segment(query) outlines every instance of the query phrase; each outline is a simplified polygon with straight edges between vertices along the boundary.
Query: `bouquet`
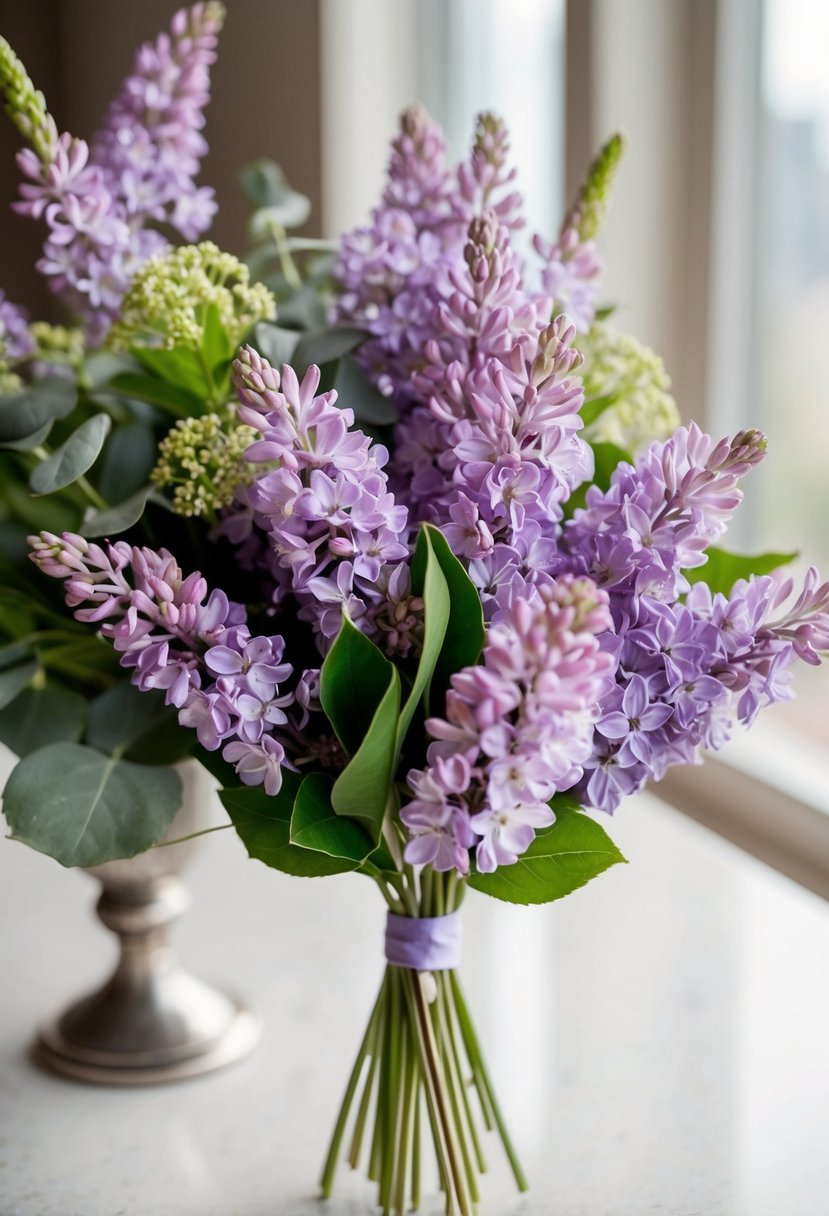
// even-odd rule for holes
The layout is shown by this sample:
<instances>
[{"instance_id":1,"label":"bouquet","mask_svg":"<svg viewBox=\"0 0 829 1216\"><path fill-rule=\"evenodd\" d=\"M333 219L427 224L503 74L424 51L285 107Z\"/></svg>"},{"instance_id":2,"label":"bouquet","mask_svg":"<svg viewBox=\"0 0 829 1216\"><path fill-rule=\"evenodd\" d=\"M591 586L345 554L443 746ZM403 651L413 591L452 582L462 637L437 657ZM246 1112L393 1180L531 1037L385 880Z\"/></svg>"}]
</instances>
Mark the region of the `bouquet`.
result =
<instances>
[{"instance_id":1,"label":"bouquet","mask_svg":"<svg viewBox=\"0 0 829 1216\"><path fill-rule=\"evenodd\" d=\"M421 107L403 113L382 198L365 227L343 236L332 268L284 271L285 234L276 233L277 260L303 306L327 304L329 325L304 334L269 324L244 290L213 298L201 289L198 246L153 258L133 277L111 320L108 341L140 364L111 383L120 391L173 402L182 415L161 445L168 472L155 478L170 511L149 517L150 497L136 517L94 531L42 529L30 538L33 563L61 584L74 617L114 650L137 689L164 699L221 785L221 801L251 856L289 874L312 878L352 871L374 881L386 905L385 974L347 1085L321 1178L327 1196L343 1153L354 1168L364 1159L384 1213L419 1207L426 1145L431 1145L447 1212L469 1215L480 1199L484 1128L496 1129L520 1189L527 1185L507 1130L460 981L461 905L468 889L523 905L557 900L624 859L601 824L627 793L725 743L736 724L750 725L762 707L789 697L793 661L818 662L829 646L829 588L811 568L798 586L779 569L791 555L734 556L718 544L741 497L740 481L765 456L766 442L756 429L718 440L679 422L660 360L632 339L618 334L600 300L597 237L623 143L617 136L602 149L554 241L536 236L530 261L518 251L521 210L504 124L490 114L479 117L469 158L452 170L441 131ZM25 789L38 779L34 752L21 763L6 791L6 814L15 831L32 830ZM193 443L186 428L232 394L234 406ZM207 525L200 569L182 523L196 514Z\"/></svg>"}]
</instances>

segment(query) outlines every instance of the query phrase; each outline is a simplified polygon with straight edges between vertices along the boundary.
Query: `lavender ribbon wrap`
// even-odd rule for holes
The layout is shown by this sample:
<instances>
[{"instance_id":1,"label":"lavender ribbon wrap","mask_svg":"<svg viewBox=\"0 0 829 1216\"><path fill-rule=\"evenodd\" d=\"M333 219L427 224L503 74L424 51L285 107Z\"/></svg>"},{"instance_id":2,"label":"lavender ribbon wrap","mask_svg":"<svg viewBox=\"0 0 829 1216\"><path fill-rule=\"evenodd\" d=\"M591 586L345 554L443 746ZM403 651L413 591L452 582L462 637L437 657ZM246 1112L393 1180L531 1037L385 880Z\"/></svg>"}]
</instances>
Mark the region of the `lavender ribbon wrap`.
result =
<instances>
[{"instance_id":1,"label":"lavender ribbon wrap","mask_svg":"<svg viewBox=\"0 0 829 1216\"><path fill-rule=\"evenodd\" d=\"M385 939L385 958L390 965L418 971L454 970L459 966L463 936L463 926L460 909L443 916L423 918L410 917L388 912Z\"/></svg>"}]
</instances>

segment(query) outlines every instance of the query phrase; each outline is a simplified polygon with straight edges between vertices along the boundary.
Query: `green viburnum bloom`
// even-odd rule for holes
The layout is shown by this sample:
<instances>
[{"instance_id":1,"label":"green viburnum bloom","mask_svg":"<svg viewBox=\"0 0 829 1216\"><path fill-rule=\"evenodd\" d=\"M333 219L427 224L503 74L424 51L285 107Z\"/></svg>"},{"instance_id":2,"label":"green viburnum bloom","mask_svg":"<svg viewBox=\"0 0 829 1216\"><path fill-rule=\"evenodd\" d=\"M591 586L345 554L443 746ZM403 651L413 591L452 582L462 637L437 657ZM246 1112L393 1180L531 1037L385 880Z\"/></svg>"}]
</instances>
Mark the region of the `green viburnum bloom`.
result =
<instances>
[{"instance_id":1,"label":"green viburnum bloom","mask_svg":"<svg viewBox=\"0 0 829 1216\"><path fill-rule=\"evenodd\" d=\"M74 368L79 367L83 360L85 352L83 331L79 328L54 325L42 321L32 322L29 329L35 348L32 354L32 358L55 364L65 364Z\"/></svg>"},{"instance_id":2,"label":"green viburnum bloom","mask_svg":"<svg viewBox=\"0 0 829 1216\"><path fill-rule=\"evenodd\" d=\"M150 476L151 483L171 495L172 510L183 516L211 516L232 502L237 487L252 480L255 468L242 460L243 453L256 437L254 429L236 421L233 411L228 409L221 412L179 420L159 446L159 459Z\"/></svg>"},{"instance_id":3,"label":"green viburnum bloom","mask_svg":"<svg viewBox=\"0 0 829 1216\"><path fill-rule=\"evenodd\" d=\"M577 339L576 345L585 358L579 373L584 383L586 416L590 417L590 402L608 404L585 429L584 436L589 442L609 442L626 451L633 452L656 439L667 439L681 423L675 403L669 392L670 380L660 357L631 337L618 334L604 322L595 322L588 334Z\"/></svg>"},{"instance_id":4,"label":"green viburnum bloom","mask_svg":"<svg viewBox=\"0 0 829 1216\"><path fill-rule=\"evenodd\" d=\"M262 283L250 283L248 268L234 256L223 252L212 242L182 246L150 258L133 278L122 303L120 317L110 331L107 344L116 350L139 346L201 349L208 308L215 305L221 325L233 345L238 346L253 325L262 320L273 320L276 314L274 297Z\"/></svg>"}]
</instances>

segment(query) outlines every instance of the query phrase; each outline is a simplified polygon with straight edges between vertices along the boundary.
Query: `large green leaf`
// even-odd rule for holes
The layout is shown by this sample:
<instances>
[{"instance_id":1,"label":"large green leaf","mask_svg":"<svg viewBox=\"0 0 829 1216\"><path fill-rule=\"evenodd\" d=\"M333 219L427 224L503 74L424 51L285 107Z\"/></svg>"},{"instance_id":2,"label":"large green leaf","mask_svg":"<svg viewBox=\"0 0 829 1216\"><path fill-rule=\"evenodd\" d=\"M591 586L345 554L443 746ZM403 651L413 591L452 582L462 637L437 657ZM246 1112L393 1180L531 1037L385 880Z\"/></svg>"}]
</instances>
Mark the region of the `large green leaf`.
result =
<instances>
[{"instance_id":1,"label":"large green leaf","mask_svg":"<svg viewBox=\"0 0 829 1216\"><path fill-rule=\"evenodd\" d=\"M149 848L161 838L181 804L181 780L172 769L138 765L108 757L90 747L70 742L56 742L29 753L14 769L4 791L3 810L15 838L52 857L65 866L92 866L112 859L130 857Z\"/></svg>"},{"instance_id":2,"label":"large green leaf","mask_svg":"<svg viewBox=\"0 0 829 1216\"><path fill-rule=\"evenodd\" d=\"M737 580L768 574L789 563L798 556L797 552L767 552L751 556L731 553L713 546L705 552L708 560L705 565L682 571L690 583L705 582L713 593L721 593L728 596Z\"/></svg>"},{"instance_id":3,"label":"large green leaf","mask_svg":"<svg viewBox=\"0 0 829 1216\"><path fill-rule=\"evenodd\" d=\"M293 806L300 780L295 774L284 770L282 788L278 795L270 796L260 787L239 787L223 789L219 796L250 857L281 871L299 877L317 877L346 872L354 868L352 862L331 857L323 853L300 847L290 842L290 824Z\"/></svg>"},{"instance_id":4,"label":"large green leaf","mask_svg":"<svg viewBox=\"0 0 829 1216\"><path fill-rule=\"evenodd\" d=\"M41 688L27 688L10 704L0 711L0 740L20 758L56 740L78 742L83 734L86 720L86 700L82 695L58 685L46 685Z\"/></svg>"},{"instance_id":5,"label":"large green leaf","mask_svg":"<svg viewBox=\"0 0 829 1216\"><path fill-rule=\"evenodd\" d=\"M423 524L412 563L412 590L424 597L425 617L424 647L414 685L400 720L405 724L400 738L409 724L417 701L412 702L416 693L418 701L425 690L427 702L432 684L440 690L441 698L448 687L453 674L478 662L485 639L485 629L480 595L460 562L452 552L443 534L435 526ZM431 704L431 710L439 710L443 705Z\"/></svg>"},{"instance_id":6,"label":"large green leaf","mask_svg":"<svg viewBox=\"0 0 829 1216\"><path fill-rule=\"evenodd\" d=\"M108 414L99 413L86 420L57 448L44 460L33 469L29 482L32 492L36 495L43 495L55 492L71 484L90 469L97 459L111 426L111 420Z\"/></svg>"},{"instance_id":7,"label":"large green leaf","mask_svg":"<svg viewBox=\"0 0 829 1216\"><path fill-rule=\"evenodd\" d=\"M332 857L352 862L355 870L372 853L374 846L364 830L355 822L336 813L331 802L333 780L327 775L320 772L309 774L304 778L295 800L290 825L290 842L298 846L327 854Z\"/></svg>"},{"instance_id":8,"label":"large green leaf","mask_svg":"<svg viewBox=\"0 0 829 1216\"><path fill-rule=\"evenodd\" d=\"M355 627L344 611L341 629L323 664L321 675L321 704L351 760L335 782L332 794L332 805L338 814L354 818L364 826L374 845L378 841L397 758L396 746L400 705L400 679L396 668L369 639Z\"/></svg>"},{"instance_id":9,"label":"large green leaf","mask_svg":"<svg viewBox=\"0 0 829 1216\"><path fill-rule=\"evenodd\" d=\"M322 707L347 754L352 757L359 748L369 730L376 711L389 687L392 666L375 644L358 629L344 611L340 631L322 665L320 696Z\"/></svg>"},{"instance_id":10,"label":"large green leaf","mask_svg":"<svg viewBox=\"0 0 829 1216\"><path fill-rule=\"evenodd\" d=\"M572 800L556 799L553 804L557 817L552 826L539 832L527 852L512 865L501 866L492 874L477 873L470 876L469 883L473 888L493 897L509 902L528 905L550 902L568 895L613 865L627 860L596 821L573 807Z\"/></svg>"},{"instance_id":11,"label":"large green leaf","mask_svg":"<svg viewBox=\"0 0 829 1216\"><path fill-rule=\"evenodd\" d=\"M121 682L98 696L90 703L87 742L107 755L116 752L137 763L156 765L167 765L179 761L191 751L195 741L192 731L179 726L175 708L165 706L162 692L143 692L128 682Z\"/></svg>"},{"instance_id":12,"label":"large green leaf","mask_svg":"<svg viewBox=\"0 0 829 1216\"><path fill-rule=\"evenodd\" d=\"M168 349L158 349L140 348L133 351L137 360L144 368L169 386L173 386L183 391L182 401L195 399L196 403L183 411L184 414L199 414L204 412L204 397L210 393L202 360L198 352L185 346ZM122 378L118 377L113 383L118 386Z\"/></svg>"},{"instance_id":13,"label":"large green leaf","mask_svg":"<svg viewBox=\"0 0 829 1216\"><path fill-rule=\"evenodd\" d=\"M123 372L114 377L107 387L127 397L150 404L177 419L200 414L205 411L201 394L204 389L203 373L193 352L187 351L193 360L187 360L183 370L180 365L182 360L168 361L174 374L187 381L185 385L165 379L162 370L152 375L133 372ZM142 353L142 362L148 363L147 356L159 357L157 361L163 367L161 357L176 352L153 351Z\"/></svg>"},{"instance_id":14,"label":"large green leaf","mask_svg":"<svg viewBox=\"0 0 829 1216\"><path fill-rule=\"evenodd\" d=\"M0 397L0 443L16 442L34 434L54 420L67 416L77 403L77 391L72 381L59 377L49 377L38 381L14 394Z\"/></svg>"}]
</instances>

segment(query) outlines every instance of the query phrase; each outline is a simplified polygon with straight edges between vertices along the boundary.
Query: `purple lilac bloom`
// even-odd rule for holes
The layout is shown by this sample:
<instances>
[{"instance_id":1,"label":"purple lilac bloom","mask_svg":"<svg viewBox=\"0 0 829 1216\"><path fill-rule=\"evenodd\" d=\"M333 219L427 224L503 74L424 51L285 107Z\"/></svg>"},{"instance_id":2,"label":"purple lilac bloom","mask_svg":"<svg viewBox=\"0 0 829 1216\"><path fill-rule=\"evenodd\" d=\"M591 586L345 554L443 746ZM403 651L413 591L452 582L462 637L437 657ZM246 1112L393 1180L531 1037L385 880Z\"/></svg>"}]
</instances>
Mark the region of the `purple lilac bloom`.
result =
<instances>
[{"instance_id":1,"label":"purple lilac bloom","mask_svg":"<svg viewBox=\"0 0 829 1216\"><path fill-rule=\"evenodd\" d=\"M539 592L540 606L516 597L507 616L489 630L482 666L467 668L453 676L446 703L446 717L427 720L427 728L434 741L428 749L428 769L410 773L407 781L415 797L401 809L401 818L411 834L404 855L411 864L431 863L435 869L468 873L470 848L475 844L477 868L484 873L515 862L531 843L537 830L553 824L554 814L548 803L555 793L573 786L582 777L582 763L591 755L596 704L612 682L613 657L599 646L598 636L611 627L607 595L586 578L564 577Z\"/></svg>"},{"instance_id":2,"label":"purple lilac bloom","mask_svg":"<svg viewBox=\"0 0 829 1216\"><path fill-rule=\"evenodd\" d=\"M64 580L66 601L78 620L101 625L101 634L112 641L124 667L132 670L132 682L142 690L163 689L166 703L177 707L180 724L195 730L200 744L211 752L221 748L224 759L233 764L244 784L264 783L267 793L276 794L281 786L281 764L286 763L285 740L290 724L285 709L294 704L294 694L279 691L292 674L291 664L283 662L284 642L280 635L251 637L242 608L217 588L208 594L207 583L197 571L186 577L166 550L155 551L118 542L100 546L68 532L59 537L45 532L30 538L31 557L45 574ZM274 728L286 728L279 736Z\"/></svg>"},{"instance_id":3,"label":"purple lilac bloom","mask_svg":"<svg viewBox=\"0 0 829 1216\"><path fill-rule=\"evenodd\" d=\"M4 291L0 288L0 362L9 362L22 358L35 348L28 326L28 315L25 309L8 300Z\"/></svg>"},{"instance_id":4,"label":"purple lilac bloom","mask_svg":"<svg viewBox=\"0 0 829 1216\"><path fill-rule=\"evenodd\" d=\"M200 131L209 94L209 74L224 14L223 5L212 0L180 10L173 18L171 32L139 48L133 69L91 147L67 133L59 136L48 160L42 161L31 148L18 153L18 164L25 178L15 210L34 218L45 218L49 231L38 269L51 280L51 285L86 322L92 338L100 338L115 315L130 278L145 260L167 247L166 239L147 223L165 222L192 241L210 224L215 208L211 190L197 188L193 181L207 146Z\"/></svg>"},{"instance_id":5,"label":"purple lilac bloom","mask_svg":"<svg viewBox=\"0 0 829 1216\"><path fill-rule=\"evenodd\" d=\"M239 491L241 500L252 510L254 520L268 538L276 567L288 572L301 619L312 621L325 647L340 629L343 608L368 631L381 634L391 652L406 653L412 642L419 605L413 603L404 565L410 554L408 512L389 490L384 469L389 453L353 427L353 412L336 406L336 391L316 395L321 372L313 365L299 382L293 369L285 365L281 374L251 348L244 348L234 365L234 377L240 400L239 418L263 436L247 450L246 460L265 465L251 485Z\"/></svg>"}]
</instances>

